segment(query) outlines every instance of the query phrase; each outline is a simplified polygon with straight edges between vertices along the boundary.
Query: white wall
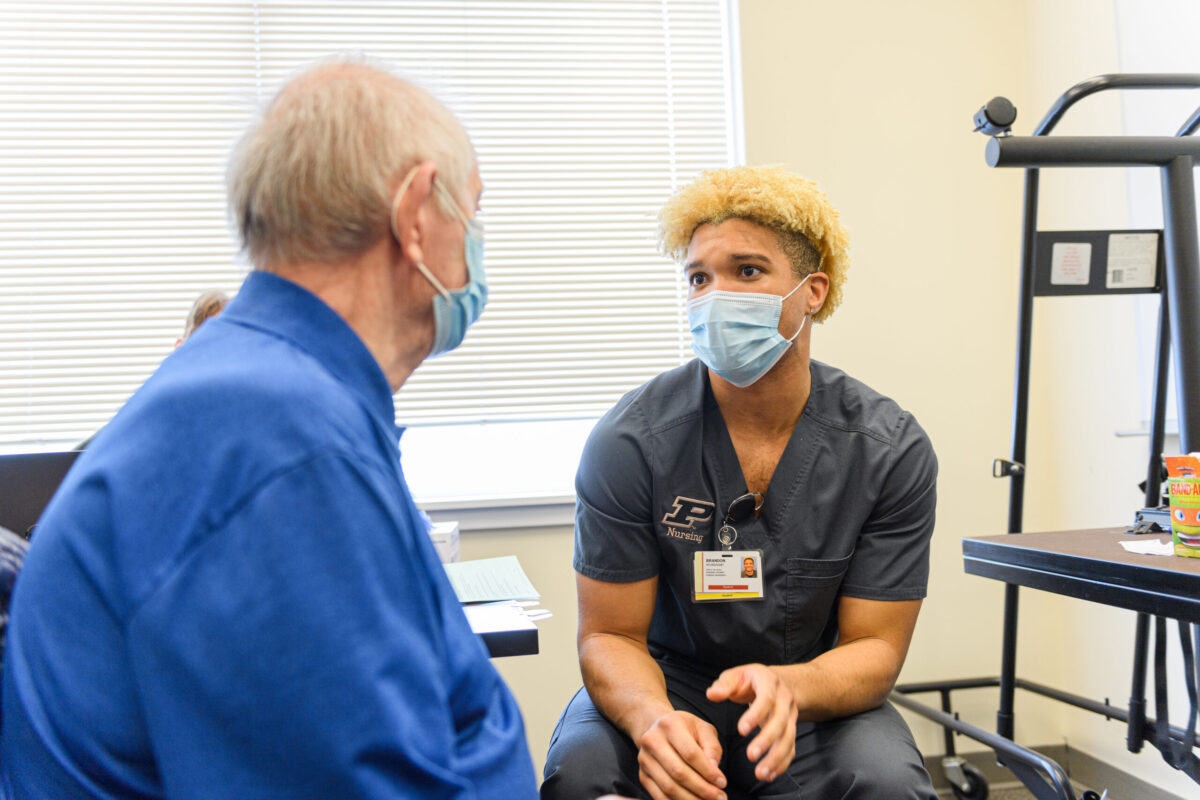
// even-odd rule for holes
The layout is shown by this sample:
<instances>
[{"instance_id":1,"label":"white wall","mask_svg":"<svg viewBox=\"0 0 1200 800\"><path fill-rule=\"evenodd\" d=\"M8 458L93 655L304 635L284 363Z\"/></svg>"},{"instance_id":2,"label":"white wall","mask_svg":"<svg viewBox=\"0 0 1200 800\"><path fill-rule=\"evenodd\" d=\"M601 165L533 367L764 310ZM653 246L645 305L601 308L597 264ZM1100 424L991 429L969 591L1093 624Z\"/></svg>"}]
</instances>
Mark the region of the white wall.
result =
<instances>
[{"instance_id":1,"label":"white wall","mask_svg":"<svg viewBox=\"0 0 1200 800\"><path fill-rule=\"evenodd\" d=\"M990 477L990 460L1009 453L1017 300L1022 176L1019 171L987 169L983 159L985 138L971 132L970 115L991 96L1006 94L1019 108L1017 133L1028 133L1056 96L1079 79L1119 69L1114 5L1096 0L986 4L939 0L903 4L879 0L834 3L740 0L747 163L780 163L820 182L852 231L853 261L845 304L814 336L814 355L863 379L910 409L930 434L940 459L938 526L934 534L930 589L901 681L916 681L998 674L1003 591L1000 583L963 574L960 537L1006 531L1008 482ZM1026 526L1028 530L1123 524L1140 502L1135 486L1143 470L1145 439L1116 439L1111 432L1138 425L1141 405L1130 380L1135 359L1129 298L1037 301ZM465 534L464 559L516 552L556 617L541 624L541 655L495 662L521 702L538 771L559 711L580 683L574 650L575 614L570 529ZM1026 590L1022 593L1019 662L1020 675L1122 705L1128 696L1133 614ZM1031 745L1066 741L1168 790L1187 795L1196 788L1153 754L1124 754L1122 725L1019 692L1016 738ZM1121 170L1043 173L1042 228L1126 226L1126 178ZM1120 101L1093 98L1071 115L1061 132L1119 132ZM955 694L964 719L993 728L997 693L983 690ZM941 728L909 716L918 743L928 754L941 752ZM1181 13L1164 3L1155 13Z\"/></svg>"}]
</instances>

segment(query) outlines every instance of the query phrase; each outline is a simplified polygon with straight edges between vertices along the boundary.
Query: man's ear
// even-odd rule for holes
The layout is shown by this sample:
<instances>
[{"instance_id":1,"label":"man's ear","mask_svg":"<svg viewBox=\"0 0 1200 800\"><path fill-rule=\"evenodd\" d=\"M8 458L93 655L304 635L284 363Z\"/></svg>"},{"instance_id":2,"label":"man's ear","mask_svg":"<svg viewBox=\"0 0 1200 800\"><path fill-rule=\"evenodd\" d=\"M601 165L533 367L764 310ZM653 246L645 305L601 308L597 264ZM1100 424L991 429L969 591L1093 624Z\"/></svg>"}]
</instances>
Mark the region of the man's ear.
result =
<instances>
[{"instance_id":1,"label":"man's ear","mask_svg":"<svg viewBox=\"0 0 1200 800\"><path fill-rule=\"evenodd\" d=\"M404 192L394 200L391 212L391 233L405 258L414 263L424 263L423 249L429 214L432 208L429 197L433 192L433 182L437 174L437 166L432 162L425 161L410 169L411 179L406 175L396 190Z\"/></svg>"},{"instance_id":2,"label":"man's ear","mask_svg":"<svg viewBox=\"0 0 1200 800\"><path fill-rule=\"evenodd\" d=\"M815 314L822 307L829 292L830 285L829 276L821 271L810 274L806 285L808 288L808 311Z\"/></svg>"}]
</instances>

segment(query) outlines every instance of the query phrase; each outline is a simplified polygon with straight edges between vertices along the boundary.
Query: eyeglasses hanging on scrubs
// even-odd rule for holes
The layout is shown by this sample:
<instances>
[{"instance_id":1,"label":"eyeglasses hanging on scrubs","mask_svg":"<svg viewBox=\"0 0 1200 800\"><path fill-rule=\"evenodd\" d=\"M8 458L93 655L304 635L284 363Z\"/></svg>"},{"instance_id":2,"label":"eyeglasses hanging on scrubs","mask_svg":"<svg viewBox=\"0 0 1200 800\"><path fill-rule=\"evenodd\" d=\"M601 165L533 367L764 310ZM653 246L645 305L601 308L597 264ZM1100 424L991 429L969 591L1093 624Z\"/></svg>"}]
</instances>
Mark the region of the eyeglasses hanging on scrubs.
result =
<instances>
[{"instance_id":1,"label":"eyeglasses hanging on scrubs","mask_svg":"<svg viewBox=\"0 0 1200 800\"><path fill-rule=\"evenodd\" d=\"M731 523L738 523L758 514L764 501L764 496L757 492L750 492L735 498L728 506L723 522L716 535L723 551L729 551L738 538L738 533Z\"/></svg>"},{"instance_id":2,"label":"eyeglasses hanging on scrubs","mask_svg":"<svg viewBox=\"0 0 1200 800\"><path fill-rule=\"evenodd\" d=\"M464 254L468 272L468 282L462 287L449 291L422 262L417 262L417 267L438 293L433 300L433 307L435 327L433 344L428 357L435 357L457 348L463 340L469 327L480 318L488 298L488 288L483 264L484 230L480 220L467 218L445 186L435 177L433 187L442 195L446 205L465 227ZM414 167L403 180L393 200L391 222L394 234L399 241L399 234L394 227L399 203L419 168Z\"/></svg>"},{"instance_id":3,"label":"eyeglasses hanging on scrubs","mask_svg":"<svg viewBox=\"0 0 1200 800\"><path fill-rule=\"evenodd\" d=\"M714 290L688 300L686 306L690 330L693 336L692 349L706 366L737 387L743 388L756 382L776 364L799 335L811 313L806 314L798 330L788 339L778 332L783 302L793 294L811 277L811 272L784 297L773 294Z\"/></svg>"}]
</instances>

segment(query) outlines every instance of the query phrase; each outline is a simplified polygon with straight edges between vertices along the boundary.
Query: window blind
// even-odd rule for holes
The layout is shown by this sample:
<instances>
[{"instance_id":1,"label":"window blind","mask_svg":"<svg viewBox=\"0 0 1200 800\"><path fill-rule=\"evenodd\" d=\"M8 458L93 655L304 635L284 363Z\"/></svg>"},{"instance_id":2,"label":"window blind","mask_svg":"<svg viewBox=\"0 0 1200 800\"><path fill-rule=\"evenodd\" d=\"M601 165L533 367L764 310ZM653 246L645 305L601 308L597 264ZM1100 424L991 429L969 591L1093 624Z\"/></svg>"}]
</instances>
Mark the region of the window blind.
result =
<instances>
[{"instance_id":1,"label":"window blind","mask_svg":"<svg viewBox=\"0 0 1200 800\"><path fill-rule=\"evenodd\" d=\"M732 0L488 0L390 2L0 2L0 447L11 450L73 443L98 429L170 352L192 301L206 287L235 291L245 273L226 217L224 171L230 149L258 106L299 66L335 52L363 52L386 61L445 101L462 118L478 149L483 180L490 304L459 350L421 366L397 397L398 419L407 424L572 418L599 414L630 388L690 357L680 270L653 250L654 215L665 197L700 170L735 163L739 146Z\"/></svg>"}]
</instances>

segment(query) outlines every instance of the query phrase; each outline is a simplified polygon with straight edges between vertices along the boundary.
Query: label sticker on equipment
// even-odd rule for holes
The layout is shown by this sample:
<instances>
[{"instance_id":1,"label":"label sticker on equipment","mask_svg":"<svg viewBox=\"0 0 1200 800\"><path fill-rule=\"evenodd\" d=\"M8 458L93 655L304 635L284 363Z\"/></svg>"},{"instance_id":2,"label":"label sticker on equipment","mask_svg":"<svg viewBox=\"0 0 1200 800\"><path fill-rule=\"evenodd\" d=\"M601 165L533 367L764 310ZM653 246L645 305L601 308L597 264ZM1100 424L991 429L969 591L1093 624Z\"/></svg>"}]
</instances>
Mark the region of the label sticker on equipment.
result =
<instances>
[{"instance_id":1,"label":"label sticker on equipment","mask_svg":"<svg viewBox=\"0 0 1200 800\"><path fill-rule=\"evenodd\" d=\"M1114 233L1109 235L1106 274L1106 288L1152 288L1155 284L1158 249L1158 233Z\"/></svg>"},{"instance_id":2,"label":"label sticker on equipment","mask_svg":"<svg viewBox=\"0 0 1200 800\"><path fill-rule=\"evenodd\" d=\"M1052 247L1051 268L1051 283L1055 285L1085 285L1089 284L1092 245L1088 243L1055 242Z\"/></svg>"}]
</instances>

